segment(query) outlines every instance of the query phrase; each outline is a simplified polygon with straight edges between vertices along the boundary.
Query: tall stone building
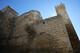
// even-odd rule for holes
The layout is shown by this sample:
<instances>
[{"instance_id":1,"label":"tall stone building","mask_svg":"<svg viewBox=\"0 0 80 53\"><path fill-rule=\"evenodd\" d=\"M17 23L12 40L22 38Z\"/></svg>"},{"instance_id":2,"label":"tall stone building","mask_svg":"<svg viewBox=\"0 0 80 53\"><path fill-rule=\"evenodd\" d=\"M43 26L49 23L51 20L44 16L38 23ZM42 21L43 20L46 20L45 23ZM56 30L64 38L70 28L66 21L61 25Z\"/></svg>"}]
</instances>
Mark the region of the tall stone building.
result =
<instances>
[{"instance_id":1,"label":"tall stone building","mask_svg":"<svg viewBox=\"0 0 80 53\"><path fill-rule=\"evenodd\" d=\"M3 53L80 53L80 48L79 44L80 46L79 40L72 24L65 9L64 4L61 3L60 5L55 7L57 14L57 16L51 17L46 19L42 19L42 18L39 12L34 10L32 10L19 16L18 17L18 13L14 11L11 7L8 6L0 11L0 52Z\"/></svg>"}]
</instances>

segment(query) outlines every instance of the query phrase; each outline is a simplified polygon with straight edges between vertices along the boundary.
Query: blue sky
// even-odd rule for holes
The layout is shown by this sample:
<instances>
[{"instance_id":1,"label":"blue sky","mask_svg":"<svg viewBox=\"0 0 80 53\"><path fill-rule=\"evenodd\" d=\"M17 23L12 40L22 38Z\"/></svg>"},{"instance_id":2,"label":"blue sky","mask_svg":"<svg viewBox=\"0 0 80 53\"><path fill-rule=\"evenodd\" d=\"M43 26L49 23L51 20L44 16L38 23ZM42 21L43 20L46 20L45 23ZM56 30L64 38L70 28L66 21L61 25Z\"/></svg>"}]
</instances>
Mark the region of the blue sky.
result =
<instances>
[{"instance_id":1,"label":"blue sky","mask_svg":"<svg viewBox=\"0 0 80 53\"><path fill-rule=\"evenodd\" d=\"M19 15L20 15L31 10L36 10L40 12L42 17L44 18L42 19L45 19L49 17L55 16L56 14L55 6L59 5L61 2L65 4L66 6L66 10L74 27L79 38L80 40L80 0L0 0L0 10L6 7L7 5L12 7L15 11L19 13Z\"/></svg>"}]
</instances>

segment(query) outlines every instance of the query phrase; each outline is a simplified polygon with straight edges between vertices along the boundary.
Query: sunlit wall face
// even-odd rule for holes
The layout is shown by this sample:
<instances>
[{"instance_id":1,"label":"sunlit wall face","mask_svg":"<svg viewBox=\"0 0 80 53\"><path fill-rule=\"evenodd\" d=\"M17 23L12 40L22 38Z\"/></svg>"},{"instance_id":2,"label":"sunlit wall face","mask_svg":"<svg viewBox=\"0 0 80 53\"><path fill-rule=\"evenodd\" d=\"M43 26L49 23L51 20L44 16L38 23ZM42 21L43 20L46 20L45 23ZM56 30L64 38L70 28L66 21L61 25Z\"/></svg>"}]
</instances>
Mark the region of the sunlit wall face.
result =
<instances>
[{"instance_id":1,"label":"sunlit wall face","mask_svg":"<svg viewBox=\"0 0 80 53\"><path fill-rule=\"evenodd\" d=\"M0 0L0 10L4 8L8 5L12 7L15 11L19 13L19 15L24 14L22 13L27 12L31 10L38 10L41 14L44 20L45 19L49 17L55 16L56 14L55 6L60 4L61 2L65 4L66 6L66 10L68 14L75 29L80 40L80 22L79 24L80 20L79 16L80 18L80 12L79 14L80 10L80 5L79 7L80 3L80 0Z\"/></svg>"}]
</instances>

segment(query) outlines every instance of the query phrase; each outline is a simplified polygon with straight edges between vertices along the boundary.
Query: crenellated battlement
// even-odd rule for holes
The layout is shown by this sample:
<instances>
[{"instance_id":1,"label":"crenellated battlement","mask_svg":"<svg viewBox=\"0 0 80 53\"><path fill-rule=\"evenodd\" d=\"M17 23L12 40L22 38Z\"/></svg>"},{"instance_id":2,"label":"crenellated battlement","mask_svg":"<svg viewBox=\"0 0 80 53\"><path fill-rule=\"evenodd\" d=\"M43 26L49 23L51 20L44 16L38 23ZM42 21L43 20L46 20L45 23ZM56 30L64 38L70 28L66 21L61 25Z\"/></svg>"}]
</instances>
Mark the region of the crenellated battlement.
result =
<instances>
[{"instance_id":1,"label":"crenellated battlement","mask_svg":"<svg viewBox=\"0 0 80 53\"><path fill-rule=\"evenodd\" d=\"M65 9L65 5L62 3L59 5L55 6L56 10L63 9Z\"/></svg>"},{"instance_id":2,"label":"crenellated battlement","mask_svg":"<svg viewBox=\"0 0 80 53\"><path fill-rule=\"evenodd\" d=\"M58 15L54 17L50 17L46 19L42 19L41 15L39 11L32 10L23 14L19 16L18 17L18 13L12 9L12 8L8 6L2 10L3 14L3 16L0 15L0 18L4 18L2 19L0 19L0 24L1 28L3 25L2 32L0 27L0 49L2 49L2 53L13 53L11 52L16 53L16 52L19 53L71 53L75 52L76 53L80 51L79 48L79 41L73 26L65 9L65 5L61 3L61 4L55 7L57 14ZM14 19L9 19L11 18L16 18Z\"/></svg>"}]
</instances>

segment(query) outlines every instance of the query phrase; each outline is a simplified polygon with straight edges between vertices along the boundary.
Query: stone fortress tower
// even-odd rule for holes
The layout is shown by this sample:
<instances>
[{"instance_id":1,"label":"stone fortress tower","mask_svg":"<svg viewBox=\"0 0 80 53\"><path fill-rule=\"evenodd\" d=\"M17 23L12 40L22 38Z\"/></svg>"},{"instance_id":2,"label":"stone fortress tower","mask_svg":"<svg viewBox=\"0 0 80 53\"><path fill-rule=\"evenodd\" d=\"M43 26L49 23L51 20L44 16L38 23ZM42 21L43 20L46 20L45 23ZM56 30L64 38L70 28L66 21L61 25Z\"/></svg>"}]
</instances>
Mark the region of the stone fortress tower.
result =
<instances>
[{"instance_id":1,"label":"stone fortress tower","mask_svg":"<svg viewBox=\"0 0 80 53\"><path fill-rule=\"evenodd\" d=\"M65 25L68 33L71 44L74 50L78 50L80 46L79 47L80 43L79 45L79 40L73 26L71 22L67 13L65 9L65 5L61 3L61 5L60 5L56 7L55 6L57 14L60 14L64 20Z\"/></svg>"},{"instance_id":2,"label":"stone fortress tower","mask_svg":"<svg viewBox=\"0 0 80 53\"><path fill-rule=\"evenodd\" d=\"M65 5L61 3L60 5L55 7L57 14L57 16L51 17L44 20L42 18L39 12L34 10L32 10L19 16L18 17L18 13L14 11L11 7L8 6L0 11L0 52L3 53L80 53L80 48L79 44L80 46L79 40L75 31L69 18L64 6Z\"/></svg>"}]
</instances>

